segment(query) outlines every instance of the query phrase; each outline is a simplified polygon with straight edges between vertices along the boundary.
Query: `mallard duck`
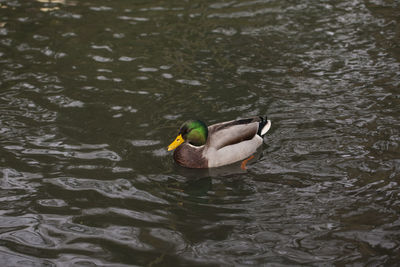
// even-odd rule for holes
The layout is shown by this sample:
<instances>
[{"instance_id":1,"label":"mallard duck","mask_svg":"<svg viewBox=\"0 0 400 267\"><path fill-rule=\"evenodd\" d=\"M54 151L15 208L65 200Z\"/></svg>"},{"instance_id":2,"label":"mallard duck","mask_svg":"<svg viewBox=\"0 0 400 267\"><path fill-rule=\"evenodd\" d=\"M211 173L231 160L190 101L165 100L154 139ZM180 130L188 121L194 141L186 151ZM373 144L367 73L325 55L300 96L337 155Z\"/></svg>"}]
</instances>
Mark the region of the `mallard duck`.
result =
<instances>
[{"instance_id":1,"label":"mallard duck","mask_svg":"<svg viewBox=\"0 0 400 267\"><path fill-rule=\"evenodd\" d=\"M183 123L176 138L168 147L168 151L174 150L174 160L179 164L185 167L192 168L209 168L223 166L249 158L263 142L263 137L271 127L271 122L267 118L257 117L242 119L218 123L207 127L205 123L199 120L190 120Z\"/></svg>"}]
</instances>

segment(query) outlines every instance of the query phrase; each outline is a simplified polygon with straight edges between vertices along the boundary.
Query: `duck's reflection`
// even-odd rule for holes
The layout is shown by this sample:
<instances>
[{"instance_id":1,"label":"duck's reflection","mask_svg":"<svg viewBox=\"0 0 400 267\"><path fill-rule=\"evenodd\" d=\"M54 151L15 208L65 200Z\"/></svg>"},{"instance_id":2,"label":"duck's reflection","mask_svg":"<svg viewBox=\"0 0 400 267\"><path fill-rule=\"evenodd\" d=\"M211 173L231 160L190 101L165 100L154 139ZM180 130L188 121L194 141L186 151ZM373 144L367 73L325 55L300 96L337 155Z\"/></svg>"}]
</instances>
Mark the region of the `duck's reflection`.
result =
<instances>
[{"instance_id":1,"label":"duck's reflection","mask_svg":"<svg viewBox=\"0 0 400 267\"><path fill-rule=\"evenodd\" d=\"M227 176L237 174L242 174L247 172L247 170L242 168L241 167L241 163L239 162L240 163L236 163L216 168L200 169L192 169L183 167L177 164L175 164L175 172L180 175L185 177L190 181L198 180L204 178L215 178Z\"/></svg>"},{"instance_id":2,"label":"duck's reflection","mask_svg":"<svg viewBox=\"0 0 400 267\"><path fill-rule=\"evenodd\" d=\"M206 196L210 191L214 191L212 179L222 179L230 177L231 178L238 175L240 177L248 172L249 169L251 169L251 164L257 161L261 156L261 152L254 155L254 158L248 161L248 166L245 168L243 168L242 162L239 162L232 164L216 168L200 169L192 169L183 167L177 164L174 165L174 173L175 173L185 178L185 182L180 184L180 190L186 194L193 196Z\"/></svg>"}]
</instances>

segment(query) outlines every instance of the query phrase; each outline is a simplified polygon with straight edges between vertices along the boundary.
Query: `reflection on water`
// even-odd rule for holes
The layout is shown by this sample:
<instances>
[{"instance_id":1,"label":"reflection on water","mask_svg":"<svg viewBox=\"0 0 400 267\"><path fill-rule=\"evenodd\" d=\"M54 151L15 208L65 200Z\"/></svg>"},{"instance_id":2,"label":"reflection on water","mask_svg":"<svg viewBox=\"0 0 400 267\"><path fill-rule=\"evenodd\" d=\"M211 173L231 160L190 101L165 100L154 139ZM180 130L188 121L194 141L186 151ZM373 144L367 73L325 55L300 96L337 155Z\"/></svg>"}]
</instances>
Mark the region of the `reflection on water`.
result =
<instances>
[{"instance_id":1,"label":"reflection on water","mask_svg":"<svg viewBox=\"0 0 400 267\"><path fill-rule=\"evenodd\" d=\"M6 266L47 265L259 265L270 263L277 265L321 264L350 265L394 265L400 261L400 179L400 103L398 95L400 68L399 4L394 1L345 0L334 2L231 1L226 2L176 1L127 2L123 1L39 1L0 0L0 262ZM210 170L190 170L175 165L166 147L182 122L191 118L201 118L209 124L237 118L264 114L273 121L273 127L266 137L264 146L243 171L238 164Z\"/></svg>"}]
</instances>

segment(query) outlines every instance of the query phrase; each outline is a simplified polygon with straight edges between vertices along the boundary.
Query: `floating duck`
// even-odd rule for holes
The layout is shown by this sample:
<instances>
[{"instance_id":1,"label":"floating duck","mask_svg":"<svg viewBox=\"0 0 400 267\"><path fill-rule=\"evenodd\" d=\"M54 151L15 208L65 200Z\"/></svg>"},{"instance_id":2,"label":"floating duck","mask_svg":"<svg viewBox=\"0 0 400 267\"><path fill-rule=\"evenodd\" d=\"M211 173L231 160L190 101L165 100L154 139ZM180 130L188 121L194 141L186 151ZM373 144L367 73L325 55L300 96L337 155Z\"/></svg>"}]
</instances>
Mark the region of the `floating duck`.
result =
<instances>
[{"instance_id":1,"label":"floating duck","mask_svg":"<svg viewBox=\"0 0 400 267\"><path fill-rule=\"evenodd\" d=\"M168 151L174 150L174 159L179 165L190 168L209 168L218 167L240 161L245 160L242 164L243 169L247 161L253 157L252 155L263 142L263 136L267 133L271 126L271 121L260 117L251 117L253 118L241 119L218 123L207 127L205 123L199 120L190 120L183 123L176 138L168 147Z\"/></svg>"}]
</instances>

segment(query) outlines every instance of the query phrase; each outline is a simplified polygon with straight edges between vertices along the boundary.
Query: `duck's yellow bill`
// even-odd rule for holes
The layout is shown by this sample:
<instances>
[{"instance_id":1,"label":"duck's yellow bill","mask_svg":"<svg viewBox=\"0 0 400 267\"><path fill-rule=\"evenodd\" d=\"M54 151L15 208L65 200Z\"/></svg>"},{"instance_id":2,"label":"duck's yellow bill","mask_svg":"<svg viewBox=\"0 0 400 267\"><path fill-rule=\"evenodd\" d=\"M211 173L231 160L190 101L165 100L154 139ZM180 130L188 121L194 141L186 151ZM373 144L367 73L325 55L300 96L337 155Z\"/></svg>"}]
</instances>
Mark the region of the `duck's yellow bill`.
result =
<instances>
[{"instance_id":1,"label":"duck's yellow bill","mask_svg":"<svg viewBox=\"0 0 400 267\"><path fill-rule=\"evenodd\" d=\"M176 148L184 142L184 139L183 139L181 134L179 134L176 138L168 147L168 151L174 150Z\"/></svg>"}]
</instances>

